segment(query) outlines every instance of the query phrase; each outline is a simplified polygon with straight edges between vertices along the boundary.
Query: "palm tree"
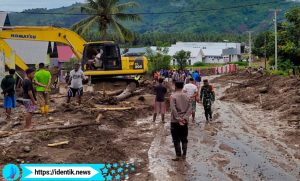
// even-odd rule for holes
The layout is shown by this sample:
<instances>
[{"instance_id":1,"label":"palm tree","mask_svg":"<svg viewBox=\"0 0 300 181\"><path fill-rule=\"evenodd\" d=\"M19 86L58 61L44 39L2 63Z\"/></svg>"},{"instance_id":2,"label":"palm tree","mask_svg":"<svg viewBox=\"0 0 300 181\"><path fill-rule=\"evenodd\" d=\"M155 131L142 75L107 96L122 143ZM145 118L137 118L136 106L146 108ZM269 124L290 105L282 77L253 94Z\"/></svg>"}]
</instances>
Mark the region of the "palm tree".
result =
<instances>
[{"instance_id":1,"label":"palm tree","mask_svg":"<svg viewBox=\"0 0 300 181\"><path fill-rule=\"evenodd\" d=\"M131 21L134 22L141 21L141 17L139 15L131 13L125 13L130 8L138 7L138 4L134 2L120 3L119 0L87 0L87 4L81 8L81 12L85 12L90 16L78 22L71 27L72 29L82 35L84 34L88 34L93 28L98 27L99 33L100 31L101 40L106 40L109 32L117 39L122 41L126 40L128 41L132 41L134 36L132 32L121 24L122 21L127 22Z\"/></svg>"}]
</instances>

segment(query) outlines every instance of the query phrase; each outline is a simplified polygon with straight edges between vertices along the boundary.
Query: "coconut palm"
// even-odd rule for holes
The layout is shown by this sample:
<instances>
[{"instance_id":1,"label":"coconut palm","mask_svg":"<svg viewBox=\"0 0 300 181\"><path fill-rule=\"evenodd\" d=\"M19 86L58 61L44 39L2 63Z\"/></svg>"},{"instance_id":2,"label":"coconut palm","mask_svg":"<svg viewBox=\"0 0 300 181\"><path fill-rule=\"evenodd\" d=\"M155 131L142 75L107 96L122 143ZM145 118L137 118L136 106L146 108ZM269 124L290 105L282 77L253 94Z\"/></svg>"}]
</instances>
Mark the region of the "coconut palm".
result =
<instances>
[{"instance_id":1,"label":"coconut palm","mask_svg":"<svg viewBox=\"0 0 300 181\"><path fill-rule=\"evenodd\" d=\"M81 8L81 12L83 12L89 15L88 17L78 22L72 26L72 29L82 35L87 34L96 27L100 33L100 40L106 40L109 34L110 34L117 39L123 41L125 40L132 41L134 36L132 32L124 26L123 27L122 22L126 23L131 21L134 22L141 21L141 17L139 15L131 13L127 13L127 10L131 8L138 7L138 3L132 2L120 3L119 0L87 0L87 4Z\"/></svg>"}]
</instances>

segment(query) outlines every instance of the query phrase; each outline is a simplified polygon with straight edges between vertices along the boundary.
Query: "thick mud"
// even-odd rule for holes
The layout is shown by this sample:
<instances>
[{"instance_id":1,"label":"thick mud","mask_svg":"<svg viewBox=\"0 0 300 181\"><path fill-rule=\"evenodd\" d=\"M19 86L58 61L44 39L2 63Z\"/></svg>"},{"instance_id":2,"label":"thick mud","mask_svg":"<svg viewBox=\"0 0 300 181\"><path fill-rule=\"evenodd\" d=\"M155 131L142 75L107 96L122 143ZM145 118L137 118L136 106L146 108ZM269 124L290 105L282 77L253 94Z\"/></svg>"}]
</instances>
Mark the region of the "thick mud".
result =
<instances>
[{"instance_id":1,"label":"thick mud","mask_svg":"<svg viewBox=\"0 0 300 181\"><path fill-rule=\"evenodd\" d=\"M74 98L71 104L66 104L64 95L52 95L50 108L52 111L47 119L39 114L34 114L33 119L33 128L32 132L22 132L24 122L22 118L24 114L22 106L20 104L14 112L12 120L5 123L1 114L0 139L0 170L6 163L13 163L17 164L24 163L93 163L97 164L102 163L138 163L137 175L131 175L130 178L140 180L144 180L148 175L148 150L154 137L156 127L150 120L144 119L138 120L152 115L152 109L153 95L145 94L134 96L124 101L111 105L110 99L103 98L101 94L97 93L85 93L82 105L76 104ZM82 127L80 126L68 129L46 129L52 127L60 127L76 125L99 122L99 125L94 125ZM68 144L49 148L48 144L61 142L68 141ZM102 108L129 108L131 109L117 110L106 110ZM41 132L37 130L42 128L47 128ZM4 179L0 175L0 180ZM140 100L141 95L144 99Z\"/></svg>"},{"instance_id":2,"label":"thick mud","mask_svg":"<svg viewBox=\"0 0 300 181\"><path fill-rule=\"evenodd\" d=\"M288 126L283 123L278 121L280 115L275 111L262 111L258 106L234 102L228 102L217 100L213 106L214 112L214 121L208 125L204 124L205 120L201 104L197 104L196 124L189 123L189 134L188 155L186 161L175 162L171 160L175 155L175 152L171 138L169 124L162 125L158 131L149 151L149 168L152 175L150 180L199 180L203 181L208 180L265 180L280 181L284 180L295 181L300 179L300 161L294 156L298 149L288 146L284 137L284 131L280 128ZM222 97L226 87L223 85L215 84L218 99Z\"/></svg>"}]
</instances>

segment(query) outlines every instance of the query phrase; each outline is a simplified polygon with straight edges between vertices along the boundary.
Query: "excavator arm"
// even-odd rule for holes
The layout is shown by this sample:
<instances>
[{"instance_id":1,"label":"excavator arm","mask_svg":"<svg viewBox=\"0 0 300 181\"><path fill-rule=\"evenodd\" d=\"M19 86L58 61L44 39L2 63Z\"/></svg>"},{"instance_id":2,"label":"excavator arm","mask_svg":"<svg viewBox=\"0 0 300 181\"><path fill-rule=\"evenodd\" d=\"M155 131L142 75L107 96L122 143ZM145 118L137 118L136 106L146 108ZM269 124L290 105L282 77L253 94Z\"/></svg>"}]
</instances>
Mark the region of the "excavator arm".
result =
<instances>
[{"instance_id":1,"label":"excavator arm","mask_svg":"<svg viewBox=\"0 0 300 181\"><path fill-rule=\"evenodd\" d=\"M5 54L6 57L10 57L11 55L12 50L10 46L2 39L0 37L0 50L3 50ZM18 55L14 55L16 56L16 62L15 62L18 67L23 70L29 69L28 68L28 67ZM12 68L13 67L9 67L11 66L5 62L5 64L8 68Z\"/></svg>"},{"instance_id":2,"label":"excavator arm","mask_svg":"<svg viewBox=\"0 0 300 181\"><path fill-rule=\"evenodd\" d=\"M135 58L121 57L118 46L112 42L90 42L88 43L81 37L76 33L68 29L64 28L55 27L47 26L15 26L11 27L0 27L3 30L0 30L0 43L4 44L6 55L9 55L11 50L7 43L5 43L4 39L18 40L54 42L62 43L71 47L75 55L80 61L83 60L82 63L86 65L86 61L92 58L89 54L89 50L94 50L98 51L99 47L100 48L106 51L102 57L103 61L102 65L96 67L96 68L85 70L85 75L95 77L99 76L101 77L110 76L131 75L144 74L147 70L147 60L145 57ZM27 68L26 64L22 61L20 57L17 56L16 65L23 70ZM100 50L94 55L100 54Z\"/></svg>"},{"instance_id":3,"label":"excavator arm","mask_svg":"<svg viewBox=\"0 0 300 181\"><path fill-rule=\"evenodd\" d=\"M47 26L16 26L14 27L2 27L2 31L0 31L0 37L1 43L5 41L1 40L2 39L21 40L40 41L53 42L57 42L65 44L71 47L74 53L79 60L81 60L84 48L86 41L76 33L70 30L63 28ZM22 65L22 63L18 61L18 64ZM19 65L18 66L21 68Z\"/></svg>"}]
</instances>

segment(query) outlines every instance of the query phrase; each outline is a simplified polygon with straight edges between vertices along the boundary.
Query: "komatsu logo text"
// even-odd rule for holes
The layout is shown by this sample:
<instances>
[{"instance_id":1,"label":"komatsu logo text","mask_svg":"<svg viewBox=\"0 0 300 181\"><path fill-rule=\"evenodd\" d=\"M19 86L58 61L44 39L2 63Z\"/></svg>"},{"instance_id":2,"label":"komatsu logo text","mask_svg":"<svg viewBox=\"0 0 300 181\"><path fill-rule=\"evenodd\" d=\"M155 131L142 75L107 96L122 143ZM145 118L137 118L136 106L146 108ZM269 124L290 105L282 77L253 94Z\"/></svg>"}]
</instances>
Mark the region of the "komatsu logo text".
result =
<instances>
[{"instance_id":1,"label":"komatsu logo text","mask_svg":"<svg viewBox=\"0 0 300 181\"><path fill-rule=\"evenodd\" d=\"M31 39L36 39L36 36L34 35L29 35L31 34L26 35L18 34L11 34L11 38L18 38Z\"/></svg>"}]
</instances>

